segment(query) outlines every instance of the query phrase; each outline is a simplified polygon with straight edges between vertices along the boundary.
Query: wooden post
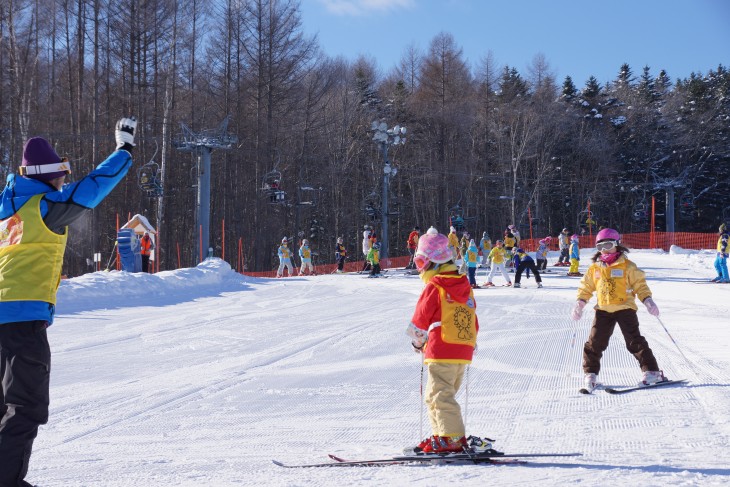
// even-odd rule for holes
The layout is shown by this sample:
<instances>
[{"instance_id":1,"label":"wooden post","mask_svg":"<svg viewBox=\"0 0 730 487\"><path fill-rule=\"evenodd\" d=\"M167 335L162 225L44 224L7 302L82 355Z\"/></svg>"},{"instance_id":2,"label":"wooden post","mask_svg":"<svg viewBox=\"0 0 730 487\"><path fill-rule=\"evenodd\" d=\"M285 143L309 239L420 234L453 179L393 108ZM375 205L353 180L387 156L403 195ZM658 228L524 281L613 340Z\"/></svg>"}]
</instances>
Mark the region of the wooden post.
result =
<instances>
[{"instance_id":1,"label":"wooden post","mask_svg":"<svg viewBox=\"0 0 730 487\"><path fill-rule=\"evenodd\" d=\"M651 220L650 239L650 248L656 248L655 222L655 196L652 196L651 211L651 217L650 222Z\"/></svg>"}]
</instances>

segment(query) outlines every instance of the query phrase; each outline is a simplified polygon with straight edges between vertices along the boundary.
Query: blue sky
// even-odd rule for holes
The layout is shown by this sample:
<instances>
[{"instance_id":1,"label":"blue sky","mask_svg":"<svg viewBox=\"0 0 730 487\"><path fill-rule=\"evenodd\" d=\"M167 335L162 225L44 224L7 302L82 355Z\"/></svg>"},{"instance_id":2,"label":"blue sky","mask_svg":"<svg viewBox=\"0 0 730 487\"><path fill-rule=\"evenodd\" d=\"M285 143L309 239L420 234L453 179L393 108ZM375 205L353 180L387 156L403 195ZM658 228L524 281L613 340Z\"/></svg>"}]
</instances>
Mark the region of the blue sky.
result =
<instances>
[{"instance_id":1,"label":"blue sky","mask_svg":"<svg viewBox=\"0 0 730 487\"><path fill-rule=\"evenodd\" d=\"M407 46L416 45L424 54L435 35L442 31L451 33L463 51L464 57L474 66L490 49L498 66L511 65L527 77L527 67L538 52L544 55L559 83L569 74L580 89L591 74L602 83L615 79L622 63L628 62L637 77L648 64L653 75L665 68L672 80L688 77L692 71L705 73L721 64L730 68L730 0L499 0L302 0L301 7L304 31L309 34L316 34L323 51L332 57L341 55L353 61L361 54L372 56L384 74L389 72L399 61Z\"/></svg>"}]
</instances>

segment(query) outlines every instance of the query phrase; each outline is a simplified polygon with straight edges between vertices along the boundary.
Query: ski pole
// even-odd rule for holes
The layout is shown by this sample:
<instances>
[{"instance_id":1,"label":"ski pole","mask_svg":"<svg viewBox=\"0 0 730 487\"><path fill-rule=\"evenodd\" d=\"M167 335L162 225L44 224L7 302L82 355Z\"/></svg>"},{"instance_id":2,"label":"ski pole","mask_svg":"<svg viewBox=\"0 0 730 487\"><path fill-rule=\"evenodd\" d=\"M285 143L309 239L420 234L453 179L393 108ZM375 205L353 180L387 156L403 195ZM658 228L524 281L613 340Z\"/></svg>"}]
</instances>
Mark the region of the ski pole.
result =
<instances>
[{"instance_id":1,"label":"ski pole","mask_svg":"<svg viewBox=\"0 0 730 487\"><path fill-rule=\"evenodd\" d=\"M697 378L699 379L699 376L696 371L693 364L691 363L682 351L677 343L671 335L659 316L655 316L657 320L671 340L686 362L690 367Z\"/></svg>"},{"instance_id":2,"label":"ski pole","mask_svg":"<svg viewBox=\"0 0 730 487\"><path fill-rule=\"evenodd\" d=\"M466 427L468 418L469 393L469 379L470 363L466 367L465 401L464 416L463 420L465 428L465 431L467 431Z\"/></svg>"},{"instance_id":3,"label":"ski pole","mask_svg":"<svg viewBox=\"0 0 730 487\"><path fill-rule=\"evenodd\" d=\"M423 433L423 418L424 402L423 398L424 390L424 364L423 355L421 355L422 359L421 367L420 372L420 405L419 428L419 434L418 441L420 441L424 438Z\"/></svg>"},{"instance_id":4,"label":"ski pole","mask_svg":"<svg viewBox=\"0 0 730 487\"><path fill-rule=\"evenodd\" d=\"M106 267L106 271L108 271L110 268L111 262L113 257L115 257L116 253L115 251L117 246L118 242L119 241L115 240L114 246L111 253L109 260Z\"/></svg>"}]
</instances>

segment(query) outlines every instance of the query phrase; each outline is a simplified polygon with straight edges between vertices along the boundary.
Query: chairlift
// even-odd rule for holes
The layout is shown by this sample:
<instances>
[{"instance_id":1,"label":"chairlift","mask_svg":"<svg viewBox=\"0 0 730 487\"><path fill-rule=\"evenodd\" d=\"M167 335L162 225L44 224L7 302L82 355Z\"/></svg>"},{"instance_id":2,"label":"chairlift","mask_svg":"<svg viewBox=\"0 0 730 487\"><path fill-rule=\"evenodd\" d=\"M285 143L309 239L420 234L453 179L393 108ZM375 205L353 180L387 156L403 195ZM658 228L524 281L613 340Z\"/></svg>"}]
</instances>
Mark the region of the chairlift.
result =
<instances>
[{"instance_id":1,"label":"chairlift","mask_svg":"<svg viewBox=\"0 0 730 487\"><path fill-rule=\"evenodd\" d=\"M689 219L693 217L695 209L694 196L691 192L686 192L681 194L679 200L679 205L680 217L685 219Z\"/></svg>"},{"instance_id":2,"label":"chairlift","mask_svg":"<svg viewBox=\"0 0 730 487\"><path fill-rule=\"evenodd\" d=\"M648 207L647 203L643 202L638 203L633 207L633 211L632 216L633 216L633 220L639 222L647 220L649 213Z\"/></svg>"},{"instance_id":3,"label":"chairlift","mask_svg":"<svg viewBox=\"0 0 730 487\"><path fill-rule=\"evenodd\" d=\"M464 216L464 210L460 203L460 199L455 206L449 208L449 225L454 227L455 231L462 231L467 228L468 224L472 224L476 221L476 217L468 217Z\"/></svg>"},{"instance_id":4,"label":"chairlift","mask_svg":"<svg viewBox=\"0 0 730 487\"><path fill-rule=\"evenodd\" d=\"M296 204L299 206L306 206L313 207L317 205L318 189L306 184L299 186L300 201Z\"/></svg>"},{"instance_id":5,"label":"chairlift","mask_svg":"<svg viewBox=\"0 0 730 487\"><path fill-rule=\"evenodd\" d=\"M282 175L280 171L274 169L263 176L260 190L267 196L271 204L286 204L286 192L281 189Z\"/></svg>"},{"instance_id":6,"label":"chairlift","mask_svg":"<svg viewBox=\"0 0 730 487\"><path fill-rule=\"evenodd\" d=\"M163 194L163 189L161 181L159 177L159 165L153 160L142 166L137 170L138 182L140 188L145 192L148 197L152 198L161 197Z\"/></svg>"},{"instance_id":7,"label":"chairlift","mask_svg":"<svg viewBox=\"0 0 730 487\"><path fill-rule=\"evenodd\" d=\"M723 208L722 213L722 221L725 222L729 222L730 220L730 206L727 206Z\"/></svg>"},{"instance_id":8,"label":"chairlift","mask_svg":"<svg viewBox=\"0 0 730 487\"><path fill-rule=\"evenodd\" d=\"M363 212L369 217L372 222L380 221L382 214L381 209L381 202L379 194L374 190L363 199L361 207Z\"/></svg>"},{"instance_id":9,"label":"chairlift","mask_svg":"<svg viewBox=\"0 0 730 487\"><path fill-rule=\"evenodd\" d=\"M159 146L155 138L156 149L150 161L142 166L137 170L138 182L139 187L145 192L148 197L154 198L163 196L163 187L159 175L160 170L159 166L154 160L159 150Z\"/></svg>"},{"instance_id":10,"label":"chairlift","mask_svg":"<svg viewBox=\"0 0 730 487\"><path fill-rule=\"evenodd\" d=\"M589 210L584 210L578 213L578 224L582 234L588 233L592 233L592 229L597 226L596 216L593 211Z\"/></svg>"}]
</instances>

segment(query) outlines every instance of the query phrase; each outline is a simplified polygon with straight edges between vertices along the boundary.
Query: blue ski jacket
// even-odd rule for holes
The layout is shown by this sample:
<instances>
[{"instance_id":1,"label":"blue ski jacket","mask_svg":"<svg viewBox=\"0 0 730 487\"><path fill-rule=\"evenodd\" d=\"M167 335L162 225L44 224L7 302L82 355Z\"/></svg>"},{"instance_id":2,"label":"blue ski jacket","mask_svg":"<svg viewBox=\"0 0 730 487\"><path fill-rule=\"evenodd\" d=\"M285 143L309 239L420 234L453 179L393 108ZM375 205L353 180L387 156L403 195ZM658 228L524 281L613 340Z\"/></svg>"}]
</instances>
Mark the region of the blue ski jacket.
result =
<instances>
[{"instance_id":1,"label":"blue ski jacket","mask_svg":"<svg viewBox=\"0 0 730 487\"><path fill-rule=\"evenodd\" d=\"M59 190L47 183L34 179L14 174L8 175L6 185L0 196L0 220L4 220L12 216L35 195L44 194L40 204L41 217L48 228L55 233L63 234L67 226L85 214L87 210L95 208L125 176L132 164L132 155L125 150L117 150L81 180L66 184ZM39 301L0 301L0 326L4 323L43 320L51 324L55 314L55 306L51 303Z\"/></svg>"}]
</instances>

